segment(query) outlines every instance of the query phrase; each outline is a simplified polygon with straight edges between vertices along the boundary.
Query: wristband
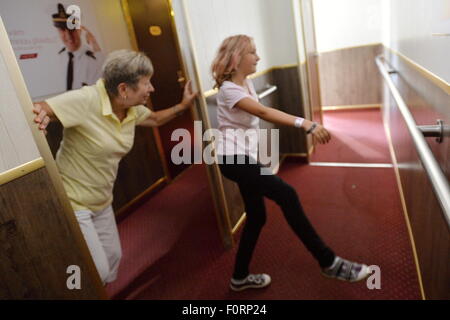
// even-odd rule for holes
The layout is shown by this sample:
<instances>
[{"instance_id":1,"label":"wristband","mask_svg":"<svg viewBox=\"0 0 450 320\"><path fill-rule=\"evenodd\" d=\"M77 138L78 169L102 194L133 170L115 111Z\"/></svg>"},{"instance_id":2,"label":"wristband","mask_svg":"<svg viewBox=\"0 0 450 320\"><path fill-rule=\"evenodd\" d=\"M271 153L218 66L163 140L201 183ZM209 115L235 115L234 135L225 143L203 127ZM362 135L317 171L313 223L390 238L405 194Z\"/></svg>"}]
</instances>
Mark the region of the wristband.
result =
<instances>
[{"instance_id":1,"label":"wristband","mask_svg":"<svg viewBox=\"0 0 450 320\"><path fill-rule=\"evenodd\" d=\"M295 127L300 128L303 123L304 119L299 117L298 116L295 120L294 125Z\"/></svg>"},{"instance_id":2,"label":"wristband","mask_svg":"<svg viewBox=\"0 0 450 320\"><path fill-rule=\"evenodd\" d=\"M312 133L313 130L317 127L317 123L315 122L314 121L312 125L306 132L306 134L308 134Z\"/></svg>"}]
</instances>

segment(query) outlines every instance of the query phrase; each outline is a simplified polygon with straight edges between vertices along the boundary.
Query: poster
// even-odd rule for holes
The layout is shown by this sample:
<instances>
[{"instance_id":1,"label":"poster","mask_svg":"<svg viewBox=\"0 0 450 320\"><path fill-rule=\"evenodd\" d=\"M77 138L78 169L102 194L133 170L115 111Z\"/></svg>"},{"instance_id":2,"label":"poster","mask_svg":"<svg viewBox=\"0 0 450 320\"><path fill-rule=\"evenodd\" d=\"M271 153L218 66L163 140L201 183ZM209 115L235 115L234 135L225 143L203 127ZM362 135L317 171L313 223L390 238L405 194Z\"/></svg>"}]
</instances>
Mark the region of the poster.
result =
<instances>
[{"instance_id":1,"label":"poster","mask_svg":"<svg viewBox=\"0 0 450 320\"><path fill-rule=\"evenodd\" d=\"M95 14L95 9L91 1L87 0L14 0L14 1L0 1L0 15L4 22L6 29L31 97L35 100L64 92L71 89L77 89L84 85L94 84L101 74L101 68L105 55L97 25ZM71 29L61 27L64 19L55 19L61 12L57 10L60 3L68 16L80 16L79 24ZM73 11L66 10L72 5L76 5L80 10L79 14ZM54 21L60 21L57 27ZM71 19L72 27L75 20Z\"/></svg>"}]
</instances>

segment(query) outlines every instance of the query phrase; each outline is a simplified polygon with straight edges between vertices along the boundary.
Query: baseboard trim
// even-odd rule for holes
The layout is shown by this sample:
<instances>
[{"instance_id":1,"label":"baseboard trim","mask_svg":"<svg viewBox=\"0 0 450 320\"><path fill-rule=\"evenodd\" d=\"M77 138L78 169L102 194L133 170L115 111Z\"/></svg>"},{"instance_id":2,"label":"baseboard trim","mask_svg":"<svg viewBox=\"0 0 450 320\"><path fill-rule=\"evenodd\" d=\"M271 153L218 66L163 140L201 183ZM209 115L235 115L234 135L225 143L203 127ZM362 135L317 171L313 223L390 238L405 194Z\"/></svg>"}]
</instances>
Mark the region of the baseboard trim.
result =
<instances>
[{"instance_id":1,"label":"baseboard trim","mask_svg":"<svg viewBox=\"0 0 450 320\"><path fill-rule=\"evenodd\" d=\"M380 109L382 105L378 104L361 104L359 105L349 105L329 106L324 106L322 107L322 111L332 111L351 110L372 109Z\"/></svg>"}]
</instances>

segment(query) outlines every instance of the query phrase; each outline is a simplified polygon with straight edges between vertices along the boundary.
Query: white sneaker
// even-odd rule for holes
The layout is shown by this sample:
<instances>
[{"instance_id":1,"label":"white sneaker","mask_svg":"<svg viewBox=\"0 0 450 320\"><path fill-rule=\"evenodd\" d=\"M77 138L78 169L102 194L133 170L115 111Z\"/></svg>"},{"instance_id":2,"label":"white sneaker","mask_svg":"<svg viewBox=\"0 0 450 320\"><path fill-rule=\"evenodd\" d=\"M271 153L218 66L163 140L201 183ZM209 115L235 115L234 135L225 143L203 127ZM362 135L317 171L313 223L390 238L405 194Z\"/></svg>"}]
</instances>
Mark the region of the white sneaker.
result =
<instances>
[{"instance_id":1,"label":"white sneaker","mask_svg":"<svg viewBox=\"0 0 450 320\"><path fill-rule=\"evenodd\" d=\"M365 279L370 273L369 269L367 265L349 261L340 257L336 256L332 266L326 268L322 268L321 272L324 276L350 282L356 282Z\"/></svg>"},{"instance_id":2,"label":"white sneaker","mask_svg":"<svg viewBox=\"0 0 450 320\"><path fill-rule=\"evenodd\" d=\"M250 288L262 288L268 286L271 282L271 278L269 275L262 273L264 274L249 274L245 279L241 280L235 280L233 277L230 282L230 288L234 291L241 291Z\"/></svg>"}]
</instances>

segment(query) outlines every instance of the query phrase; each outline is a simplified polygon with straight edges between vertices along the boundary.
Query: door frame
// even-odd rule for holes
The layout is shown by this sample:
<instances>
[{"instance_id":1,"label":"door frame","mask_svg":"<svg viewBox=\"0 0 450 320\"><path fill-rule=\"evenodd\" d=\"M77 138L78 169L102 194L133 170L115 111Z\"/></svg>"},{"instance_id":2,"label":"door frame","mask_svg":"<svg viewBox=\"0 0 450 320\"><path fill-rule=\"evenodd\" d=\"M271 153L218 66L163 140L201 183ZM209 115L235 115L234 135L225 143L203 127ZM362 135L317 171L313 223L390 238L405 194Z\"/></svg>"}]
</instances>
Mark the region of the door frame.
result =
<instances>
[{"instance_id":1,"label":"door frame","mask_svg":"<svg viewBox=\"0 0 450 320\"><path fill-rule=\"evenodd\" d=\"M127 26L128 34L130 38L132 48L136 51L140 51L138 45L137 39L136 38L136 34L129 8L128 0L120 0L122 10L125 22ZM166 155L165 156L161 139L158 129L155 127L153 127L152 130L155 137L157 147L164 173L164 177L161 178L168 183L172 180L167 163ZM156 188L161 182L157 181L146 190L143 194L137 197L140 197L150 192Z\"/></svg>"},{"instance_id":2,"label":"door frame","mask_svg":"<svg viewBox=\"0 0 450 320\"><path fill-rule=\"evenodd\" d=\"M194 90L198 91L195 107L190 110L191 114L193 120L201 120L203 124L203 131L211 128L207 107L206 98L203 92L198 69L197 56L193 40L189 17L186 10L186 6L183 0L164 0L167 4L175 41L177 53L182 71L182 76L185 80L191 79ZM233 236L243 219L242 217L236 226L232 226L229 213L230 212L226 202L225 193L223 186L223 180L217 163L210 165L205 165L207 172L208 180L214 204L217 224L220 232L221 238L225 248L232 248L235 244ZM124 15L133 49L137 51L139 50L131 17L128 5L128 0L121 0L121 5ZM155 127L153 129L157 138L158 151L163 162L165 173L169 183L172 181L169 174L160 136ZM187 52L182 50L181 43L182 39L187 39L185 48ZM202 152L205 144L202 140Z\"/></svg>"},{"instance_id":3,"label":"door frame","mask_svg":"<svg viewBox=\"0 0 450 320\"><path fill-rule=\"evenodd\" d=\"M193 36L190 19L186 7L185 0L167 0L174 11L174 21L176 33L179 41L182 39L186 39L185 47L185 51L180 50L186 68L188 63L190 67L185 69L185 73L192 81L194 86L198 92L197 103L193 111L195 120L201 120L203 123L203 130L211 129L212 127L210 122L205 92L202 86L199 70L198 57ZM222 242L226 249L231 249L235 244L234 235L245 220L245 211L235 225L232 224L230 217L230 210L228 206L225 194L223 178L217 162L210 165L206 165L208 179L215 209L216 220L219 230ZM202 150L205 145L204 141L202 144ZM214 147L214 155L216 156L215 151Z\"/></svg>"},{"instance_id":4,"label":"door frame","mask_svg":"<svg viewBox=\"0 0 450 320\"><path fill-rule=\"evenodd\" d=\"M313 121L314 121L313 98L313 85L311 82L311 65L314 63L317 79L318 103L320 110L320 122L323 123L323 114L321 96L319 64L319 55L317 52L316 38L313 5L312 0L292 0L292 6L297 44L298 71L300 80L300 87L299 89L302 93L302 98L305 117ZM312 30L309 30L305 22L305 1L307 1L311 9ZM311 61L311 53L308 54L308 46L306 36L306 28L313 35L313 54L315 61ZM314 151L313 139L309 136L306 137L307 153L307 162L309 163L311 155ZM307 88L305 91L305 85Z\"/></svg>"},{"instance_id":5,"label":"door frame","mask_svg":"<svg viewBox=\"0 0 450 320\"><path fill-rule=\"evenodd\" d=\"M320 120L323 124L323 115L321 97L320 77L319 66L319 54L317 51L317 45L315 28L314 9L312 0L300 0L300 11L302 26L303 38L306 57L306 66L308 79L309 96L312 120L314 120L313 113L312 95L313 91L313 85L311 82L311 62L315 62L314 66L317 76L318 104L320 108ZM310 7L311 12L311 24L312 30L309 29L305 23L305 17L307 13L305 11L305 7L304 7L307 2ZM308 43L305 36L307 32L311 34L313 43L311 48L313 53L308 54ZM311 61L311 55L313 55L315 61Z\"/></svg>"}]
</instances>

